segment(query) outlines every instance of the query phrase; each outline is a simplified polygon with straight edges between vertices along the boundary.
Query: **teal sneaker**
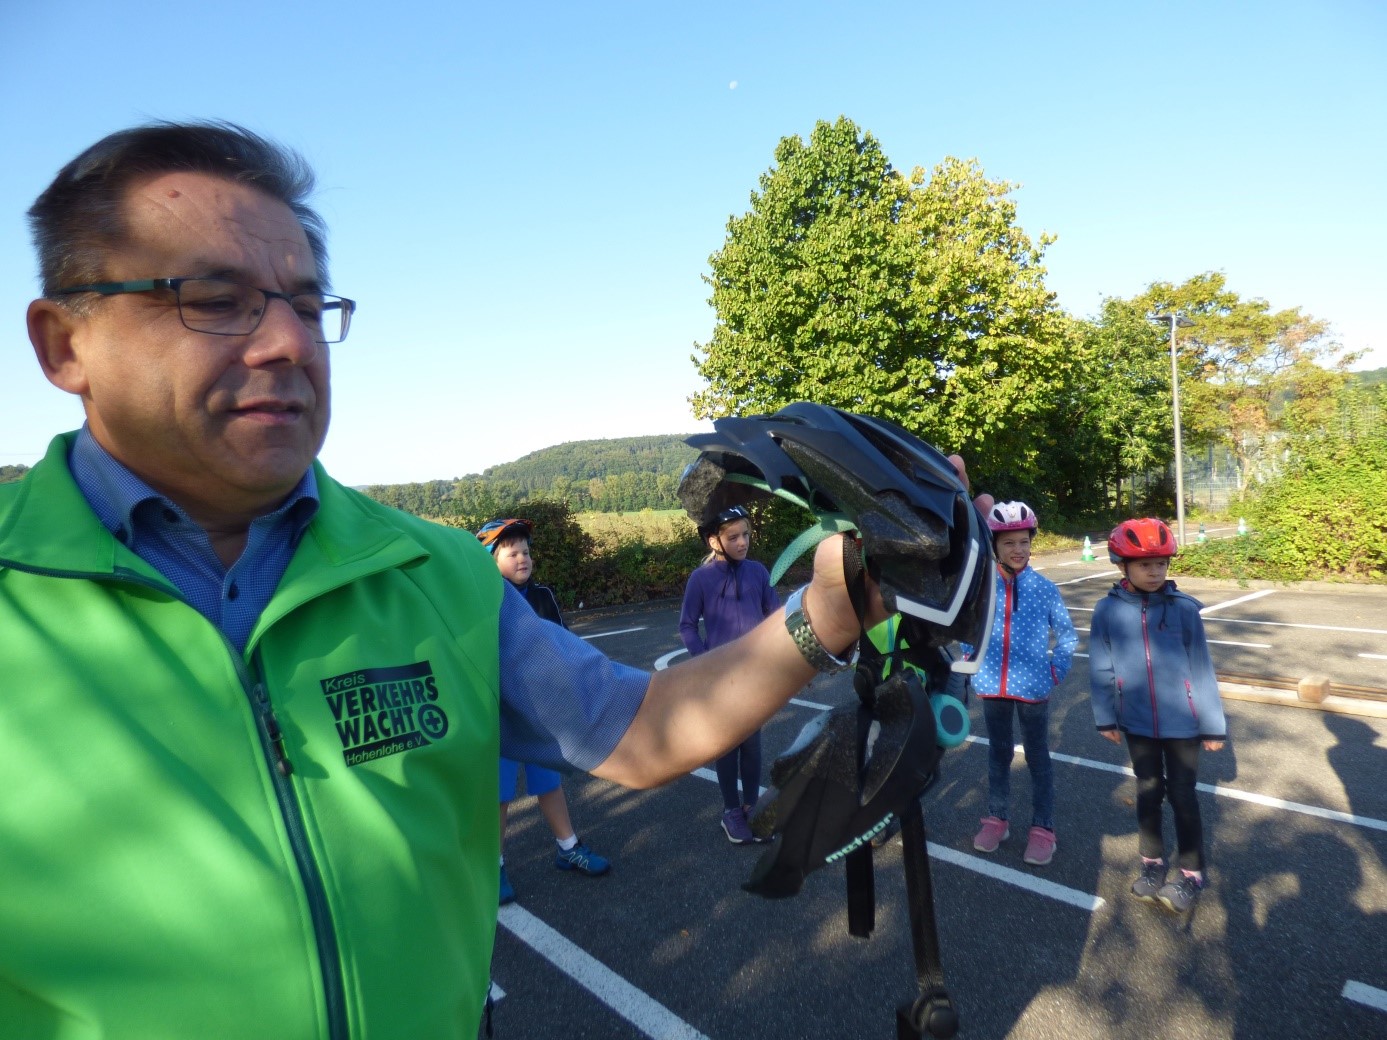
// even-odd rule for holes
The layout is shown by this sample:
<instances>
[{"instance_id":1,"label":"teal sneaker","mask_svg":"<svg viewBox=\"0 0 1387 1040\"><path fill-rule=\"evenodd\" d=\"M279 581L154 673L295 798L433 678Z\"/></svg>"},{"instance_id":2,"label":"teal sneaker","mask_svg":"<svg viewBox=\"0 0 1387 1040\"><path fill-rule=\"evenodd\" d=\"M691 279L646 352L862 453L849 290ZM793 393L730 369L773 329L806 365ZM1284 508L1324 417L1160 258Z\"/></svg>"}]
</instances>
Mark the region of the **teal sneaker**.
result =
<instances>
[{"instance_id":1,"label":"teal sneaker","mask_svg":"<svg viewBox=\"0 0 1387 1040\"><path fill-rule=\"evenodd\" d=\"M577 871L589 876L601 876L609 871L610 863L607 859L595 853L585 844L580 839L574 847L566 851L558 849L556 853L555 868L566 871Z\"/></svg>"}]
</instances>

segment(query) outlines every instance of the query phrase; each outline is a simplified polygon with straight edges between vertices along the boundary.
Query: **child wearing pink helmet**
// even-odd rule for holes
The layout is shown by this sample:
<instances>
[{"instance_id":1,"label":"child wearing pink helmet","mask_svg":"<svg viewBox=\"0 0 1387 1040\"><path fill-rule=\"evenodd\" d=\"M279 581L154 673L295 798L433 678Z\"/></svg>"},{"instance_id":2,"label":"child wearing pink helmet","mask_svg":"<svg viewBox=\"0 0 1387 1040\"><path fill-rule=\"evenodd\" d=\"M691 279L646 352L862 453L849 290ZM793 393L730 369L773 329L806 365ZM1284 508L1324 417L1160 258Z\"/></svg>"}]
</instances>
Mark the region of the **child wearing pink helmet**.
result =
<instances>
[{"instance_id":1,"label":"child wearing pink helmet","mask_svg":"<svg viewBox=\"0 0 1387 1040\"><path fill-rule=\"evenodd\" d=\"M1019 722L1026 763L1031 776L1032 812L1023 861L1032 866L1046 866L1052 859L1056 848L1053 774L1048 745L1048 708L1050 691L1064 679L1071 667L1078 638L1056 585L1029 567L1032 539L1038 527L1035 513L1022 501L994 503L984 512L992 535L996 561L996 612L991 640L972 684L982 702L989 743L988 814L981 819L973 848L991 854L1009 837L1010 770L1014 756L1013 721Z\"/></svg>"}]
</instances>

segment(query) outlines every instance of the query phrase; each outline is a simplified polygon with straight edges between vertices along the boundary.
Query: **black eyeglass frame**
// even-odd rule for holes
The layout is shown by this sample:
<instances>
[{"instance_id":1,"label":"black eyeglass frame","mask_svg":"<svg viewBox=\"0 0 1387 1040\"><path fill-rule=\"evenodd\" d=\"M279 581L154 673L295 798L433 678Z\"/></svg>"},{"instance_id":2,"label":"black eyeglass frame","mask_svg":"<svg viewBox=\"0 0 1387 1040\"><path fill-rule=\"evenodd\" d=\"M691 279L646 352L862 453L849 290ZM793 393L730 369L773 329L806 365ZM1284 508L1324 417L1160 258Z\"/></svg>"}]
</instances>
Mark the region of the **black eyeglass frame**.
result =
<instances>
[{"instance_id":1,"label":"black eyeglass frame","mask_svg":"<svg viewBox=\"0 0 1387 1040\"><path fill-rule=\"evenodd\" d=\"M321 298L325 309L338 309L341 313L341 335L335 339L316 340L322 344L337 344L346 339L357 305L356 300L316 291L296 293L286 293L270 290L229 279L212 276L186 276L182 277L149 279L96 283L67 287L53 291L52 296L65 296L91 292L105 296L166 290L174 293L180 320L190 331L222 336L239 336L252 334L263 321L270 299L282 299L293 309L294 298L308 296ZM183 283L190 282L218 281L259 292L265 297L266 305L253 325L244 332L224 332L190 325L184 315L180 289Z\"/></svg>"}]
</instances>

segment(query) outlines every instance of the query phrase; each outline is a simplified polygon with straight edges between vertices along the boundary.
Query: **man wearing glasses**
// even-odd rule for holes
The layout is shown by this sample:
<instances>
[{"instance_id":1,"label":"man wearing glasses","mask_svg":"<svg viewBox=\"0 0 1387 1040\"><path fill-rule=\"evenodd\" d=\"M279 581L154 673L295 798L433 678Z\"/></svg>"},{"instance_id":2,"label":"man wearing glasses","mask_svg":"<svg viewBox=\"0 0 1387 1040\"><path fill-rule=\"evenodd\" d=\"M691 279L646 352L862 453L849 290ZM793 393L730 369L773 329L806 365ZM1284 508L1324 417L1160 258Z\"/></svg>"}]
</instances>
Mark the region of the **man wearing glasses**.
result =
<instances>
[{"instance_id":1,"label":"man wearing glasses","mask_svg":"<svg viewBox=\"0 0 1387 1040\"><path fill-rule=\"evenodd\" d=\"M47 379L83 401L84 428L58 437L22 483L0 486L0 940L0 1023L6 1036L473 1037L483 1001L497 905L497 754L643 786L662 783L716 757L755 729L815 673L810 661L845 652L860 628L844 591L838 541L824 542L804 602L819 652L775 616L740 641L652 677L609 661L579 639L534 617L473 537L385 508L335 483L316 461L329 421L331 346L346 338L356 303L329 293L324 225L305 203L312 176L299 158L229 124L154 124L110 135L68 164L30 210L43 287L27 313L30 338Z\"/></svg>"}]
</instances>

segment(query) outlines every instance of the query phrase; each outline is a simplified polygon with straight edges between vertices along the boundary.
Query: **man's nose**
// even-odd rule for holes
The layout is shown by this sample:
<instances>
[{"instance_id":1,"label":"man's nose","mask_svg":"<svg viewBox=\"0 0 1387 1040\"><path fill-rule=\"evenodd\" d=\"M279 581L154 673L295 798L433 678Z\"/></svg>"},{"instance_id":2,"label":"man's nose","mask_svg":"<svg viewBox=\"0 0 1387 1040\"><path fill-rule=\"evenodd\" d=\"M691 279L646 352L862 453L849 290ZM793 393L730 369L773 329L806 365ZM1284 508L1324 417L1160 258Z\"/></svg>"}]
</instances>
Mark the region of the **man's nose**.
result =
<instances>
[{"instance_id":1,"label":"man's nose","mask_svg":"<svg viewBox=\"0 0 1387 1040\"><path fill-rule=\"evenodd\" d=\"M270 298L260 324L251 336L247 360L259 365L283 360L298 368L310 364L325 345L317 341L318 333L303 322L288 301L280 298Z\"/></svg>"}]
</instances>

